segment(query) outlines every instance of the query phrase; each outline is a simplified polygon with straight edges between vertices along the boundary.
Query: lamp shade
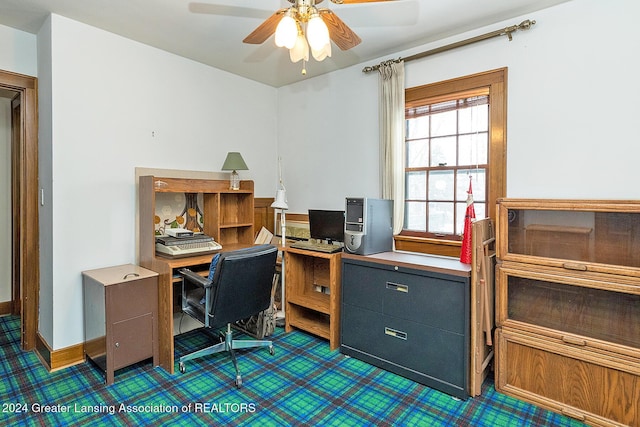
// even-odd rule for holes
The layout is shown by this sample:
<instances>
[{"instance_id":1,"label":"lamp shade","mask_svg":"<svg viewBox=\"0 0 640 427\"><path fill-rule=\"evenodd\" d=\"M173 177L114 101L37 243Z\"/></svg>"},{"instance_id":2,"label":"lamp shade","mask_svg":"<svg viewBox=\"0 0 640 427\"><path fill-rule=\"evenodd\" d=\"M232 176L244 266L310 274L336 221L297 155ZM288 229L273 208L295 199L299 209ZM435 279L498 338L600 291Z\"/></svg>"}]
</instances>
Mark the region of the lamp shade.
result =
<instances>
[{"instance_id":1,"label":"lamp shade","mask_svg":"<svg viewBox=\"0 0 640 427\"><path fill-rule=\"evenodd\" d=\"M285 190L279 189L278 191L277 189L275 200L271 205L272 208L281 209L288 209L288 205L286 201L286 194Z\"/></svg>"},{"instance_id":2,"label":"lamp shade","mask_svg":"<svg viewBox=\"0 0 640 427\"><path fill-rule=\"evenodd\" d=\"M248 170L248 168L240 153L238 152L228 152L227 156L221 169L224 170L229 170L233 171L242 170Z\"/></svg>"}]
</instances>

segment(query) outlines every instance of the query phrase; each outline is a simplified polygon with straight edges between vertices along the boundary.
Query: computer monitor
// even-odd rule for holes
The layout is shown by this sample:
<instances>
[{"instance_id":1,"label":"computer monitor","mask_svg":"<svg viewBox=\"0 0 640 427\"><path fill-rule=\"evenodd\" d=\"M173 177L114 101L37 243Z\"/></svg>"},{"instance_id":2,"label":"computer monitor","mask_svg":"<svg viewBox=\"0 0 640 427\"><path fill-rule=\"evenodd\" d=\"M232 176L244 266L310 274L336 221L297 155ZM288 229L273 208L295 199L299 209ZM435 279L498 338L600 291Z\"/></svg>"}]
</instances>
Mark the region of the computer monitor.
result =
<instances>
[{"instance_id":1,"label":"computer monitor","mask_svg":"<svg viewBox=\"0 0 640 427\"><path fill-rule=\"evenodd\" d=\"M344 231L345 215L344 211L338 210L329 210L309 209L308 212L309 217L310 237L314 239L325 240L329 241L329 243L336 242L344 242Z\"/></svg>"}]
</instances>

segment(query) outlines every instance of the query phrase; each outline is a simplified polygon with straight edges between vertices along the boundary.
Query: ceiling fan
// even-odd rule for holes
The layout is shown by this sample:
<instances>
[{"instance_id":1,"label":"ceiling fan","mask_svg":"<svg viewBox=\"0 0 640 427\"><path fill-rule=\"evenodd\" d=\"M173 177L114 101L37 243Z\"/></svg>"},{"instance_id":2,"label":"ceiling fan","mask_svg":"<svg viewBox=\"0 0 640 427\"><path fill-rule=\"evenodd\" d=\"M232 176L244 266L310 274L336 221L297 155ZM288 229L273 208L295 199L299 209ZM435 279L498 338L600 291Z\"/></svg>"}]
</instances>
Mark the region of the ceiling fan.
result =
<instances>
[{"instance_id":1,"label":"ceiling fan","mask_svg":"<svg viewBox=\"0 0 640 427\"><path fill-rule=\"evenodd\" d=\"M276 46L289 48L291 62L297 62L302 59L308 61L309 49L316 60L321 61L331 55L330 39L342 50L348 50L361 43L360 37L352 30L330 9L315 7L324 0L288 0L292 6L278 10L268 18L243 40L244 43L253 44L262 44L275 33ZM395 0L329 0L335 4L349 4L393 1Z\"/></svg>"}]
</instances>

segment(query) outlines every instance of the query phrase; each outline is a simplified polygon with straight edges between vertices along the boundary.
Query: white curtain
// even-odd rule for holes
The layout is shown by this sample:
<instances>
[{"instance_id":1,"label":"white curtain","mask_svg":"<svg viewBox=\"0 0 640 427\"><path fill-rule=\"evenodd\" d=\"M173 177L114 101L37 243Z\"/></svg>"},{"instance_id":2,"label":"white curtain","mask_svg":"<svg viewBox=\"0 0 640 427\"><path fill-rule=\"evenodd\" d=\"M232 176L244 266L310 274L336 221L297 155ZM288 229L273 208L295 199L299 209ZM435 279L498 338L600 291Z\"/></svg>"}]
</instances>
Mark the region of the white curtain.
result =
<instances>
[{"instance_id":1,"label":"white curtain","mask_svg":"<svg viewBox=\"0 0 640 427\"><path fill-rule=\"evenodd\" d=\"M380 95L379 104L380 120L381 174L382 198L394 200L393 225L394 236L402 231L404 217L405 179L404 173L405 161L405 99L404 76L404 60L391 60L381 63L378 69L379 73L379 89Z\"/></svg>"}]
</instances>

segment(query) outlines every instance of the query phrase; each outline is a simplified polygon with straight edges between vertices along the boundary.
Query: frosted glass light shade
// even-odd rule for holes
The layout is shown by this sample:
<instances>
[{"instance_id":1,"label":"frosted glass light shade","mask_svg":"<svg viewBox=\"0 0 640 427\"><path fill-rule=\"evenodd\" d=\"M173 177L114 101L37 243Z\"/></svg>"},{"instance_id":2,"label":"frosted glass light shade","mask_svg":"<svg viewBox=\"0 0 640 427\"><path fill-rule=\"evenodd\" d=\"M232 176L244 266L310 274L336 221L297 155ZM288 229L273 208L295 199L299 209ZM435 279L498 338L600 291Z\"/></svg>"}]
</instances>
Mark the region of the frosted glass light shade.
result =
<instances>
[{"instance_id":1,"label":"frosted glass light shade","mask_svg":"<svg viewBox=\"0 0 640 427\"><path fill-rule=\"evenodd\" d=\"M308 21L307 30L307 36L309 44L311 48L317 50L321 50L324 46L330 42L328 29L326 25L322 19L318 14L314 14Z\"/></svg>"},{"instance_id":2,"label":"frosted glass light shade","mask_svg":"<svg viewBox=\"0 0 640 427\"><path fill-rule=\"evenodd\" d=\"M319 50L312 49L312 54L315 60L317 61L321 61L325 59L327 57L331 57L331 43L328 43Z\"/></svg>"},{"instance_id":3,"label":"frosted glass light shade","mask_svg":"<svg viewBox=\"0 0 640 427\"><path fill-rule=\"evenodd\" d=\"M296 22L290 15L285 15L280 21L276 29L275 36L275 40L276 46L281 47L285 47L288 49L292 49L295 45L298 33L298 27Z\"/></svg>"},{"instance_id":4,"label":"frosted glass light shade","mask_svg":"<svg viewBox=\"0 0 640 427\"><path fill-rule=\"evenodd\" d=\"M294 46L290 51L290 58L293 63L298 62L303 59L308 62L309 58L309 46L303 33L299 33L297 37L296 42Z\"/></svg>"}]
</instances>

